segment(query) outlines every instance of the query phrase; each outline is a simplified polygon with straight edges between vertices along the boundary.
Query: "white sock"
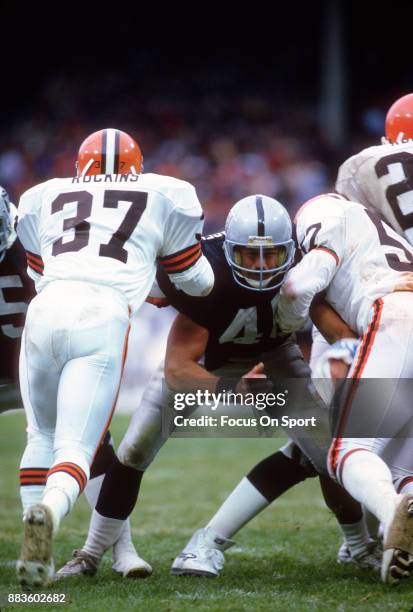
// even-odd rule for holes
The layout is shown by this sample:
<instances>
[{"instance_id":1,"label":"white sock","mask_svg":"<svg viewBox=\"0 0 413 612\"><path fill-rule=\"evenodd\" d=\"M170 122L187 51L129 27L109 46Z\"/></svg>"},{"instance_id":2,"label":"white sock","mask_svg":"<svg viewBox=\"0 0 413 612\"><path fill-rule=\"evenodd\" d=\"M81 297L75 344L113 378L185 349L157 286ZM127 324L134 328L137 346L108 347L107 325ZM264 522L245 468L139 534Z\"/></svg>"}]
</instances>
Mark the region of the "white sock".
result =
<instances>
[{"instance_id":1,"label":"white sock","mask_svg":"<svg viewBox=\"0 0 413 612\"><path fill-rule=\"evenodd\" d=\"M107 549L114 545L120 537L123 528L125 524L124 520L115 519L102 516L95 510L93 510L89 528L88 536L85 544L83 548L87 553L99 559L101 558Z\"/></svg>"},{"instance_id":2,"label":"white sock","mask_svg":"<svg viewBox=\"0 0 413 612\"><path fill-rule=\"evenodd\" d=\"M369 535L364 517L360 521L352 524L339 524L346 544L350 550L353 557L365 551L369 542Z\"/></svg>"},{"instance_id":3,"label":"white sock","mask_svg":"<svg viewBox=\"0 0 413 612\"><path fill-rule=\"evenodd\" d=\"M22 486L20 489L20 494L22 506L23 514L24 515L28 507L42 502L45 486L41 485L34 485L32 486Z\"/></svg>"},{"instance_id":4,"label":"white sock","mask_svg":"<svg viewBox=\"0 0 413 612\"><path fill-rule=\"evenodd\" d=\"M84 493L89 504L92 510L96 507L97 500L98 498L105 474L102 474L98 476L90 479L89 480L84 490Z\"/></svg>"},{"instance_id":5,"label":"white sock","mask_svg":"<svg viewBox=\"0 0 413 612\"><path fill-rule=\"evenodd\" d=\"M130 522L129 517L125 522L123 527L119 539L115 543L113 547L113 561L116 562L120 558L126 554L138 555L132 540Z\"/></svg>"},{"instance_id":6,"label":"white sock","mask_svg":"<svg viewBox=\"0 0 413 612\"><path fill-rule=\"evenodd\" d=\"M129 517L124 523L119 539L113 544L113 561L117 562L122 555L129 554L137 555L137 552L133 544ZM94 511L97 501L105 474L103 474L89 480L84 492L90 506ZM96 545L93 541L92 545L96 550ZM91 531L92 527L90 527L89 532ZM90 547L90 543L86 545ZM105 519L105 516L100 518Z\"/></svg>"},{"instance_id":7,"label":"white sock","mask_svg":"<svg viewBox=\"0 0 413 612\"><path fill-rule=\"evenodd\" d=\"M262 510L269 505L269 501L262 495L245 476L234 490L230 494L208 524L207 527L211 528L217 535L229 539Z\"/></svg>"},{"instance_id":8,"label":"white sock","mask_svg":"<svg viewBox=\"0 0 413 612\"><path fill-rule=\"evenodd\" d=\"M53 533L56 534L59 528L62 519L69 513L71 506L70 500L65 490L59 487L51 486L47 486L44 493L42 501L44 505L48 506L52 514L53 520ZM73 480L70 476L67 477Z\"/></svg>"},{"instance_id":9,"label":"white sock","mask_svg":"<svg viewBox=\"0 0 413 612\"><path fill-rule=\"evenodd\" d=\"M353 498L360 502L382 522L385 526L388 526L393 517L394 511L399 501L399 497L396 492L393 485L391 472L387 466L378 456L371 452L367 451L358 451L348 456L344 464L342 479L343 485Z\"/></svg>"}]
</instances>

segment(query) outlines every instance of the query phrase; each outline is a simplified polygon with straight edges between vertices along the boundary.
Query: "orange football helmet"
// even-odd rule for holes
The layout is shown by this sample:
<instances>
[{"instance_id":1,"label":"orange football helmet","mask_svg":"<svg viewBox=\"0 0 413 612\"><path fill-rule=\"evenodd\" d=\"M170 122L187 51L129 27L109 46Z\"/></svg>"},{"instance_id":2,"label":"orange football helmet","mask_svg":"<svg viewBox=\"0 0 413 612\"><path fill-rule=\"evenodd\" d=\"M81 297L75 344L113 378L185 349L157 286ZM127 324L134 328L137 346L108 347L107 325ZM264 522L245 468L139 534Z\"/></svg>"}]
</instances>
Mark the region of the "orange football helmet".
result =
<instances>
[{"instance_id":1,"label":"orange football helmet","mask_svg":"<svg viewBox=\"0 0 413 612\"><path fill-rule=\"evenodd\" d=\"M140 174L143 167L143 157L138 143L125 132L115 129L108 128L93 133L84 140L79 149L76 166L78 176L105 174L125 174L129 173Z\"/></svg>"},{"instance_id":2,"label":"orange football helmet","mask_svg":"<svg viewBox=\"0 0 413 612\"><path fill-rule=\"evenodd\" d=\"M385 130L387 141L391 143L401 142L405 140L413 139L413 93L399 98L390 108L387 114L385 122Z\"/></svg>"}]
</instances>

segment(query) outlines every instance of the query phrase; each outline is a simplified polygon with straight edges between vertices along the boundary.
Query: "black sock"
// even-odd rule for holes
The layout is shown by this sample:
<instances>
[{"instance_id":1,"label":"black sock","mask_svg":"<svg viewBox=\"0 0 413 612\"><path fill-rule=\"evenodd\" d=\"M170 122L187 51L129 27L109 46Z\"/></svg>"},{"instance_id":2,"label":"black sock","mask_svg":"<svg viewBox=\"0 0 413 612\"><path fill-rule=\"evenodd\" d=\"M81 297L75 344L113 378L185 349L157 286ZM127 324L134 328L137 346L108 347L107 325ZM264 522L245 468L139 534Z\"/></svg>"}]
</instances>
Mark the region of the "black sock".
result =
<instances>
[{"instance_id":1,"label":"black sock","mask_svg":"<svg viewBox=\"0 0 413 612\"><path fill-rule=\"evenodd\" d=\"M310 475L307 469L301 465L299 461L286 457L280 450L274 454L266 458L256 465L249 473L247 477L251 483L270 503L293 486L309 477Z\"/></svg>"},{"instance_id":2,"label":"black sock","mask_svg":"<svg viewBox=\"0 0 413 612\"><path fill-rule=\"evenodd\" d=\"M335 515L340 524L353 524L359 522L362 518L363 514L361 505L355 500L351 496L343 487L326 475L320 475L320 484L326 505Z\"/></svg>"},{"instance_id":3,"label":"black sock","mask_svg":"<svg viewBox=\"0 0 413 612\"><path fill-rule=\"evenodd\" d=\"M96 506L96 510L103 516L116 519L123 520L127 519L134 509L137 500L141 482L144 472L122 465L115 455L115 457L104 478Z\"/></svg>"}]
</instances>

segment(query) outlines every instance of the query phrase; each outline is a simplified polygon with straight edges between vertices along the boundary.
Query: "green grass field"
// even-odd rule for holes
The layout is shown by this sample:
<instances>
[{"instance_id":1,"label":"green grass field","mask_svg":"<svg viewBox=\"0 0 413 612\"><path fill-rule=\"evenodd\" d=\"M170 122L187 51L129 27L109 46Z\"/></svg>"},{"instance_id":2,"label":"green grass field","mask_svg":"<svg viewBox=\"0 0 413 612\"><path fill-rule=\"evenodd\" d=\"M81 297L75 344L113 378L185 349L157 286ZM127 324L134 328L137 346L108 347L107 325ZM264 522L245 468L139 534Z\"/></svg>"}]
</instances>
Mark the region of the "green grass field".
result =
<instances>
[{"instance_id":1,"label":"green grass field","mask_svg":"<svg viewBox=\"0 0 413 612\"><path fill-rule=\"evenodd\" d=\"M340 610L389 610L408 611L413 609L413 580L393 589L380 584L376 576L353 567L341 567L335 562L339 540L334 519L325 507L315 479L303 483L277 501L237 535L237 546L228 552L224 573L217 579L179 578L168 575L171 561L184 545L194 529L203 525L237 482L256 462L274 450L274 440L174 439L166 445L144 479L139 503L132 517L134 541L141 555L153 565L154 575L146 580L123 580L112 571L109 555L105 559L97 577L73 580L58 584L52 591L66 593L68 605L16 606L12 610L27 610L30 606L48 610L117 611L128 610L161 611L220 610L285 611ZM1 463L0 486L0 610L8 609L4 603L8 593L19 593L14 572L14 563L19 551L22 530L18 489L18 465L25 438L23 412L0 415L0 443ZM55 560L58 567L71 556L72 549L82 544L87 531L89 510L85 499L80 499L72 513L64 522L55 544ZM127 426L127 417L117 417L111 429L117 442Z\"/></svg>"}]
</instances>

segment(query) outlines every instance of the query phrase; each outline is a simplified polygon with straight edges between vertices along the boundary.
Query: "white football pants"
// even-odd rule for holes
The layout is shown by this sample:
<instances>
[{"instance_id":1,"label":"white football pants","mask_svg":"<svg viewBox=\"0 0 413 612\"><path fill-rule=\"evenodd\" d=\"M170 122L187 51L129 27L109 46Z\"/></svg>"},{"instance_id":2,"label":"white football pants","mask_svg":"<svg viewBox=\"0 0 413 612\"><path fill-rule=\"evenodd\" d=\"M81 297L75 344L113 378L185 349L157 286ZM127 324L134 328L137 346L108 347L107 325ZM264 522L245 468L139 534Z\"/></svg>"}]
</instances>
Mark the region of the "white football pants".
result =
<instances>
[{"instance_id":1,"label":"white football pants","mask_svg":"<svg viewBox=\"0 0 413 612\"><path fill-rule=\"evenodd\" d=\"M44 490L54 486L64 491L69 501L69 510L86 484L94 455L109 425L115 406L126 354L129 325L129 309L123 295L111 287L75 281L56 281L47 286L30 304L23 333L20 360L21 393L27 418L27 445L21 461L20 475L23 510L33 503L41 501Z\"/></svg>"}]
</instances>

